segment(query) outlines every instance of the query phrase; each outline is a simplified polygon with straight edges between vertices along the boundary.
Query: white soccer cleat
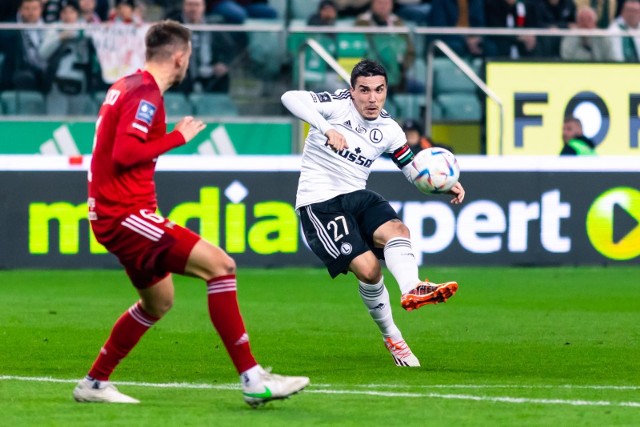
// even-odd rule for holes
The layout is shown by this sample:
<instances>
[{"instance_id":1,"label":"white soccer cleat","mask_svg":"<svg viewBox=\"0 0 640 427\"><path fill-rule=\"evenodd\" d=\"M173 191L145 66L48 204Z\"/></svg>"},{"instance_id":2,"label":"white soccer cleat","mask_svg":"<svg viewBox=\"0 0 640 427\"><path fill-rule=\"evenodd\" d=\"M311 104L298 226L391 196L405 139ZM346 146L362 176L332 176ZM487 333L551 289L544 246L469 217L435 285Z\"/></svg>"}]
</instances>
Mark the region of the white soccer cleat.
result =
<instances>
[{"instance_id":1,"label":"white soccer cleat","mask_svg":"<svg viewBox=\"0 0 640 427\"><path fill-rule=\"evenodd\" d=\"M420 363L416 356L414 355L409 347L404 340L394 341L390 338L385 338L385 345L391 354L394 361L397 366L406 367L420 367Z\"/></svg>"},{"instance_id":2,"label":"white soccer cleat","mask_svg":"<svg viewBox=\"0 0 640 427\"><path fill-rule=\"evenodd\" d=\"M109 382L104 382L93 380L89 380L85 378L78 383L73 392L73 396L76 401L81 402L108 403L126 403L135 404L140 403L138 400L119 392L115 386Z\"/></svg>"},{"instance_id":3,"label":"white soccer cleat","mask_svg":"<svg viewBox=\"0 0 640 427\"><path fill-rule=\"evenodd\" d=\"M243 386L243 397L246 403L255 408L273 400L285 399L301 391L308 385L310 381L308 377L296 376L285 376L274 374L263 370L260 374L260 381L257 385L250 387Z\"/></svg>"}]
</instances>

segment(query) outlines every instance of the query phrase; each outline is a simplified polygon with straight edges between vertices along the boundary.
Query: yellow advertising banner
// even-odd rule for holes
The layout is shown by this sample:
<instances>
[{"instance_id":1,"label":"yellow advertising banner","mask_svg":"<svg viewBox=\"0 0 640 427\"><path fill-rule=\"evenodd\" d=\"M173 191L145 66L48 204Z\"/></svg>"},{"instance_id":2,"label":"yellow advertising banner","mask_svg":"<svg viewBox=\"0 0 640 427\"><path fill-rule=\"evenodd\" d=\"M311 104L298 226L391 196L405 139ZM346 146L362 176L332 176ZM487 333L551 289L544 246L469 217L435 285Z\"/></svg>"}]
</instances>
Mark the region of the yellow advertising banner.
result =
<instances>
[{"instance_id":1,"label":"yellow advertising banner","mask_svg":"<svg viewBox=\"0 0 640 427\"><path fill-rule=\"evenodd\" d=\"M564 116L574 116L582 122L584 134L595 142L597 155L640 155L639 139L640 125L640 64L532 63L517 63L489 62L486 69L487 83L503 103L503 118L502 133L499 109L495 102L487 99L487 154L522 155L558 155L563 147L562 130Z\"/></svg>"}]
</instances>

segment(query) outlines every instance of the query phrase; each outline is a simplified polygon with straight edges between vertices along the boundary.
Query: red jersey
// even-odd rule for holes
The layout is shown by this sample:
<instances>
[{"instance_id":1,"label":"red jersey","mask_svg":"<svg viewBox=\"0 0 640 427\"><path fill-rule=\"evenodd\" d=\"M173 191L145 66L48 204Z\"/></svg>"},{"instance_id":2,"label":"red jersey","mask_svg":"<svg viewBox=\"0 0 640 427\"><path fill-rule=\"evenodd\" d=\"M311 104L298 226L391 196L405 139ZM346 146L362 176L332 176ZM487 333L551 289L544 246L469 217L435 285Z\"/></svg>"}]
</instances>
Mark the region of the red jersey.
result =
<instances>
[{"instance_id":1,"label":"red jersey","mask_svg":"<svg viewBox=\"0 0 640 427\"><path fill-rule=\"evenodd\" d=\"M100 110L96 125L93 153L89 175L89 199L90 219L116 218L134 209L147 209L153 212L157 207L155 184L153 179L157 156L173 148L185 143L184 137L177 131L166 134L165 113L162 94L153 76L146 71L140 71L119 80L110 87Z\"/></svg>"}]
</instances>

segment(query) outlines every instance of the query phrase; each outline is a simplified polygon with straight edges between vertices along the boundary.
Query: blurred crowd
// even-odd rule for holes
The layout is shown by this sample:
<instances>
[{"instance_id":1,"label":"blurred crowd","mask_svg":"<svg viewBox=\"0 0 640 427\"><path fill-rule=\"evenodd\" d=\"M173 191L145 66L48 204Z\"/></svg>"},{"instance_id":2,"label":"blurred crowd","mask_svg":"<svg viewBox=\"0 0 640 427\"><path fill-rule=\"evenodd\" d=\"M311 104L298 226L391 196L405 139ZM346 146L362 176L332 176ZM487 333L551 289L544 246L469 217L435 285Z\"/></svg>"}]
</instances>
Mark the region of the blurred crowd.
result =
<instances>
[{"instance_id":1,"label":"blurred crowd","mask_svg":"<svg viewBox=\"0 0 640 427\"><path fill-rule=\"evenodd\" d=\"M111 83L106 65L118 72L117 65L132 58L115 55L118 49L130 48L129 56L135 55L135 43L122 42L122 36L128 30L159 19L171 18L187 24L245 24L249 20L277 20L290 24L293 15L286 7L309 11L302 24L325 27L344 26L414 28L426 27L473 28L605 29L616 35L611 37L566 36L562 37L446 35L437 37L446 42L457 54L466 59L507 58L514 60L525 58L576 61L637 62L640 56L640 37L632 37L627 31L638 29L640 21L640 0L291 0L106 0L3 0L0 4L0 21L21 23L35 28L17 31L0 30L0 91L17 90L32 90L47 94L48 110L70 114L82 114L85 104L78 95L104 90ZM331 53L336 54L340 46L351 44L353 56L371 56L384 64L389 74L390 87L394 93L424 93L425 75L416 69L416 63L424 62L427 46L435 37L409 31L395 34L351 34L346 39L334 32L318 38ZM187 80L173 91L184 93L229 93L233 69L252 45L246 32L206 32L196 31L193 40L194 53ZM42 23L85 24L113 23L121 29L111 38L75 29L55 28L43 30ZM278 75L286 75L291 85L292 63L284 61Z\"/></svg>"}]
</instances>

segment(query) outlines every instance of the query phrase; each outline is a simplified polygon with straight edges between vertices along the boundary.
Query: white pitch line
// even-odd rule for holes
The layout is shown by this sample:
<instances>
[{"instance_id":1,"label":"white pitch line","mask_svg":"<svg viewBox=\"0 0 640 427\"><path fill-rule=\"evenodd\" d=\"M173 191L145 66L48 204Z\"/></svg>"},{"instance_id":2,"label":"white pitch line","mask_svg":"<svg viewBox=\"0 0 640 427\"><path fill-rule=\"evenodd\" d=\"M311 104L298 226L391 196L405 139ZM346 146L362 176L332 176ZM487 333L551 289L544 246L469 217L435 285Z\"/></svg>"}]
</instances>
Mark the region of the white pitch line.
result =
<instances>
[{"instance_id":1,"label":"white pitch line","mask_svg":"<svg viewBox=\"0 0 640 427\"><path fill-rule=\"evenodd\" d=\"M154 388L165 388L188 389L203 389L226 390L240 390L240 384L210 384L188 383L152 383L142 382L120 381L114 381L113 384L126 386L130 386ZM81 379L61 379L49 377L36 377L14 376L0 376L0 381L4 380L40 382L61 383L77 383Z\"/></svg>"},{"instance_id":2,"label":"white pitch line","mask_svg":"<svg viewBox=\"0 0 640 427\"><path fill-rule=\"evenodd\" d=\"M411 385L410 388L435 389L526 389L576 389L607 390L630 391L640 390L640 386L598 385L575 385L567 384L551 385L547 384L533 385L502 384L434 384L432 385ZM405 384L354 384L350 387L363 388L404 388L409 387ZM323 387L327 388L336 387L338 384L312 384L316 387Z\"/></svg>"},{"instance_id":3,"label":"white pitch line","mask_svg":"<svg viewBox=\"0 0 640 427\"><path fill-rule=\"evenodd\" d=\"M622 402L600 401L580 400L525 398L497 396L481 396L457 394L423 393L401 392L369 391L333 390L306 390L305 393L332 394L366 395L370 396L399 397L433 398L463 400L480 401L485 401L497 403L532 404L564 405L575 406L596 406L635 407L640 408L640 402Z\"/></svg>"},{"instance_id":4,"label":"white pitch line","mask_svg":"<svg viewBox=\"0 0 640 427\"><path fill-rule=\"evenodd\" d=\"M599 406L640 408L640 402L616 402L600 400L596 401L588 400L527 398L504 396L483 396L460 394L401 392L370 390L360 390L306 389L305 393L336 395L358 395L388 397L438 398L439 399L481 401L497 403L524 404L564 405L575 406ZM119 381L113 383L119 385L155 388L198 389L231 390L240 390L240 384L209 384L187 383L156 383ZM536 386L482 385L435 385L424 387L455 388L561 388L584 388L589 386L576 386L568 385L554 386L550 385ZM0 381L23 381L61 383L77 383L79 379L61 379L49 377L32 377L4 375L0 377ZM387 387L396 388L403 386L383 384L375 385L371 384L358 386L368 388ZM600 389L604 387L616 387L613 389L632 390L639 388L634 386L592 386ZM332 387L326 383L321 385L313 385L310 387Z\"/></svg>"},{"instance_id":5,"label":"white pitch line","mask_svg":"<svg viewBox=\"0 0 640 427\"><path fill-rule=\"evenodd\" d=\"M412 387L410 388L439 389L455 388L464 389L576 389L609 390L629 391L640 390L640 386L600 385L573 385L569 384L551 385L547 384L535 385L501 384L445 384L423 385L389 384L353 384L349 385L331 384L322 384L312 383L313 388L329 388L342 387L365 388L385 388L394 389ZM187 383L157 383L135 382L117 381L116 384L130 386L165 388L204 389L212 389L231 390L240 388L240 384L213 384ZM41 382L64 383L76 383L80 379L60 379L49 377L2 376L0 376L0 380L32 381Z\"/></svg>"}]
</instances>

